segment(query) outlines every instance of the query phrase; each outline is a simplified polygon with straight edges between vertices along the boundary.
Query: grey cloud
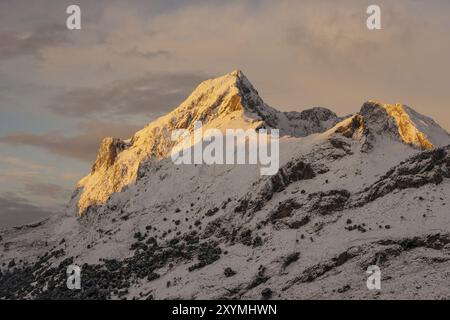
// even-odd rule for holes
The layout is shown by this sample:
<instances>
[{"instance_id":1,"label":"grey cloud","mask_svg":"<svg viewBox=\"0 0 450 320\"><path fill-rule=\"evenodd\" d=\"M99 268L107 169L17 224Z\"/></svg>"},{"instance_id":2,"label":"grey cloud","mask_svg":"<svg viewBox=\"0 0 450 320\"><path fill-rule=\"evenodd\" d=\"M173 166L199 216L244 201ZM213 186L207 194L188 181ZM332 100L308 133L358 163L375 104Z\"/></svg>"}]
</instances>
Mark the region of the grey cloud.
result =
<instances>
[{"instance_id":1,"label":"grey cloud","mask_svg":"<svg viewBox=\"0 0 450 320\"><path fill-rule=\"evenodd\" d=\"M24 189L27 194L35 196L43 197L58 198L62 198L67 197L70 193L70 191L66 189L59 185L51 183L35 182L25 184Z\"/></svg>"},{"instance_id":2,"label":"grey cloud","mask_svg":"<svg viewBox=\"0 0 450 320\"><path fill-rule=\"evenodd\" d=\"M380 49L377 43L361 38L353 38L342 32L339 33L330 38L325 34L315 34L314 31L308 31L302 28L293 28L287 31L287 41L296 46L300 47L304 53L306 53L311 60L329 65L342 64L353 64L357 63L360 57L376 53Z\"/></svg>"},{"instance_id":3,"label":"grey cloud","mask_svg":"<svg viewBox=\"0 0 450 320\"><path fill-rule=\"evenodd\" d=\"M0 194L0 228L7 228L21 225L37 221L53 214L53 210L51 209L39 207L34 205L25 199L8 192L9 193Z\"/></svg>"},{"instance_id":4,"label":"grey cloud","mask_svg":"<svg viewBox=\"0 0 450 320\"><path fill-rule=\"evenodd\" d=\"M55 113L61 115L74 117L88 118L93 116L110 117L126 115L151 115L163 113L169 111L183 101L187 96L201 81L205 80L206 77L201 75L187 73L185 74L148 74L144 76L126 81L115 82L104 88L80 88L69 91L55 98L54 102L47 107Z\"/></svg>"},{"instance_id":5,"label":"grey cloud","mask_svg":"<svg viewBox=\"0 0 450 320\"><path fill-rule=\"evenodd\" d=\"M26 55L40 58L41 50L48 47L65 44L69 43L68 33L64 24L51 24L38 27L28 33L12 32L6 32L0 33L0 59L6 59L14 57Z\"/></svg>"},{"instance_id":6,"label":"grey cloud","mask_svg":"<svg viewBox=\"0 0 450 320\"><path fill-rule=\"evenodd\" d=\"M0 143L5 143L11 146L30 146L40 148L57 155L73 158L83 161L92 162L95 158L101 139L106 136L110 136L122 138L128 138L140 128L138 126L106 122L92 122L92 121L82 125L82 131L79 135L67 136L60 132L52 132L44 134L37 134L22 132L13 133L5 136L0 136Z\"/></svg>"},{"instance_id":7,"label":"grey cloud","mask_svg":"<svg viewBox=\"0 0 450 320\"><path fill-rule=\"evenodd\" d=\"M135 46L133 49L125 52L122 54L126 57L129 57L145 59L166 58L170 58L173 54L167 50L146 51L144 51L138 50Z\"/></svg>"},{"instance_id":8,"label":"grey cloud","mask_svg":"<svg viewBox=\"0 0 450 320\"><path fill-rule=\"evenodd\" d=\"M407 14L395 8L383 7L383 24L385 28L381 31L369 31L366 27L366 15L360 13L365 11L364 5L355 5L336 8L331 8L320 16L310 13L299 19L297 23L288 27L286 31L285 41L291 46L299 48L312 62L323 63L329 65L342 65L346 67L367 63L368 58L376 56L388 47L397 50L399 46L403 49L413 43L414 39L412 30L418 26L406 20Z\"/></svg>"}]
</instances>

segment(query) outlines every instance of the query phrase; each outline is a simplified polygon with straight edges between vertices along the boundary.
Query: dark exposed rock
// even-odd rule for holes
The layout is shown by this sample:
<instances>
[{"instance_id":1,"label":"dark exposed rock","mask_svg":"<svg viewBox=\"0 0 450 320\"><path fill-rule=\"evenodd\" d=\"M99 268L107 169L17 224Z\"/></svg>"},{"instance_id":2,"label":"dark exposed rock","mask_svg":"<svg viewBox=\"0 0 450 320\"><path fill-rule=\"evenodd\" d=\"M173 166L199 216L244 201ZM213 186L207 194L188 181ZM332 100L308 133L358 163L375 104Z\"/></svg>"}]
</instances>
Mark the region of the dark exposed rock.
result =
<instances>
[{"instance_id":1,"label":"dark exposed rock","mask_svg":"<svg viewBox=\"0 0 450 320\"><path fill-rule=\"evenodd\" d=\"M263 243L263 241L261 237L260 236L256 236L253 240L252 246L254 247L258 247L262 245Z\"/></svg>"},{"instance_id":2,"label":"dark exposed rock","mask_svg":"<svg viewBox=\"0 0 450 320\"><path fill-rule=\"evenodd\" d=\"M310 164L298 159L291 161L281 168L279 170L275 175L271 176L267 182L265 182L255 198L253 198L253 194L248 194L238 201L238 205L235 209L235 212L245 213L250 209L254 212L258 211L272 198L274 194L282 191L289 185L294 182L302 180L306 180L314 178L315 174Z\"/></svg>"},{"instance_id":3,"label":"dark exposed rock","mask_svg":"<svg viewBox=\"0 0 450 320\"><path fill-rule=\"evenodd\" d=\"M331 191L313 193L308 196L309 205L308 206L308 211L315 212L322 214L328 214L344 209L351 194L346 190L329 190Z\"/></svg>"},{"instance_id":4,"label":"dark exposed rock","mask_svg":"<svg viewBox=\"0 0 450 320\"><path fill-rule=\"evenodd\" d=\"M202 238L208 238L214 235L220 236L221 234L220 235L221 230L222 222L220 218L214 220L209 222L206 226L204 231L202 235Z\"/></svg>"},{"instance_id":5,"label":"dark exposed rock","mask_svg":"<svg viewBox=\"0 0 450 320\"><path fill-rule=\"evenodd\" d=\"M357 256L358 252L355 248L351 248L347 250L327 261L316 264L305 269L301 274L288 284L287 286L282 289L285 290L295 284L311 282L315 280L330 271L340 266Z\"/></svg>"},{"instance_id":6,"label":"dark exposed rock","mask_svg":"<svg viewBox=\"0 0 450 320\"><path fill-rule=\"evenodd\" d=\"M270 185L265 196L266 198L270 196L274 193L282 191L290 184L297 181L311 179L315 177L314 171L311 166L303 161L299 160L295 160L290 162L280 169L277 174L271 177L270 181Z\"/></svg>"},{"instance_id":7,"label":"dark exposed rock","mask_svg":"<svg viewBox=\"0 0 450 320\"><path fill-rule=\"evenodd\" d=\"M369 152L373 149L376 139L381 136L386 137L391 137L395 139L400 141L400 138L397 125L393 117L389 116L387 112L383 106L377 102L369 101L364 103L359 113L359 115L363 118L364 122L363 133L364 138L364 142L361 148L361 152Z\"/></svg>"},{"instance_id":8,"label":"dark exposed rock","mask_svg":"<svg viewBox=\"0 0 450 320\"><path fill-rule=\"evenodd\" d=\"M414 249L420 247L433 248L431 249L441 250L445 245L450 243L450 235L446 233L437 233L435 234L431 234L424 236L419 236L411 238L391 239L386 239L377 241L376 243L382 245L386 246L393 245L400 245L404 251Z\"/></svg>"},{"instance_id":9,"label":"dark exposed rock","mask_svg":"<svg viewBox=\"0 0 450 320\"><path fill-rule=\"evenodd\" d=\"M331 145L336 148L339 149L343 150L346 154L352 154L351 148L350 144L342 140L336 138L332 138L329 140Z\"/></svg>"},{"instance_id":10,"label":"dark exposed rock","mask_svg":"<svg viewBox=\"0 0 450 320\"><path fill-rule=\"evenodd\" d=\"M244 213L246 212L249 205L249 200L244 198L238 201L238 206L233 210L236 212L240 213Z\"/></svg>"},{"instance_id":11,"label":"dark exposed rock","mask_svg":"<svg viewBox=\"0 0 450 320\"><path fill-rule=\"evenodd\" d=\"M270 278L270 277L266 275L266 268L262 266L260 266L258 272L254 278L245 289L250 290L258 286L263 283L267 282Z\"/></svg>"},{"instance_id":12,"label":"dark exposed rock","mask_svg":"<svg viewBox=\"0 0 450 320\"><path fill-rule=\"evenodd\" d=\"M264 300L268 300L268 299L272 298L273 292L270 288L265 288L261 293L262 297Z\"/></svg>"},{"instance_id":13,"label":"dark exposed rock","mask_svg":"<svg viewBox=\"0 0 450 320\"><path fill-rule=\"evenodd\" d=\"M395 257L400 255L404 250L401 245L397 244L391 244L393 245L384 246L380 249L376 250L372 255L361 263L362 267L362 268L366 268L371 265L376 265L380 267L384 265L390 258Z\"/></svg>"},{"instance_id":14,"label":"dark exposed rock","mask_svg":"<svg viewBox=\"0 0 450 320\"><path fill-rule=\"evenodd\" d=\"M230 277L234 276L237 272L232 269L233 268L228 267L226 269L225 267L224 274L226 277Z\"/></svg>"},{"instance_id":15,"label":"dark exposed rock","mask_svg":"<svg viewBox=\"0 0 450 320\"><path fill-rule=\"evenodd\" d=\"M219 211L219 208L215 207L216 208L209 209L205 214L205 216L210 217L208 216L212 216Z\"/></svg>"},{"instance_id":16,"label":"dark exposed rock","mask_svg":"<svg viewBox=\"0 0 450 320\"><path fill-rule=\"evenodd\" d=\"M376 182L358 194L352 206L362 206L369 202L373 201L388 194L396 189L417 188L427 184L440 184L444 178L450 178L450 157L449 153L450 147L446 147L422 152L417 155L410 158L390 170Z\"/></svg>"},{"instance_id":17,"label":"dark exposed rock","mask_svg":"<svg viewBox=\"0 0 450 320\"><path fill-rule=\"evenodd\" d=\"M293 211L297 209L301 208L301 205L297 203L294 199L289 199L279 204L279 205L270 215L269 220L273 223L274 223L278 220L286 218L291 216Z\"/></svg>"},{"instance_id":18,"label":"dark exposed rock","mask_svg":"<svg viewBox=\"0 0 450 320\"><path fill-rule=\"evenodd\" d=\"M119 139L113 138L108 137L103 139L100 145L99 151L95 162L92 168L92 172L98 171L99 169L103 167L107 168L114 164L115 160L120 152L121 152L129 146L125 142Z\"/></svg>"},{"instance_id":19,"label":"dark exposed rock","mask_svg":"<svg viewBox=\"0 0 450 320\"><path fill-rule=\"evenodd\" d=\"M348 291L352 288L351 287L350 285L346 285L342 287L337 289L338 294L339 293L343 293Z\"/></svg>"},{"instance_id":20,"label":"dark exposed rock","mask_svg":"<svg viewBox=\"0 0 450 320\"><path fill-rule=\"evenodd\" d=\"M247 230L242 231L240 235L240 242L245 245L248 246L252 246L253 241L252 236L252 231L249 229L245 229Z\"/></svg>"},{"instance_id":21,"label":"dark exposed rock","mask_svg":"<svg viewBox=\"0 0 450 320\"><path fill-rule=\"evenodd\" d=\"M300 256L300 254L299 252L295 252L285 257L283 263L282 268L284 269L288 267L291 264L298 260Z\"/></svg>"},{"instance_id":22,"label":"dark exposed rock","mask_svg":"<svg viewBox=\"0 0 450 320\"><path fill-rule=\"evenodd\" d=\"M298 220L288 222L288 224L289 228L294 229L298 229L305 225L309 223L311 219L310 218L309 216L305 216Z\"/></svg>"},{"instance_id":23,"label":"dark exposed rock","mask_svg":"<svg viewBox=\"0 0 450 320\"><path fill-rule=\"evenodd\" d=\"M150 281L152 281L157 279L161 276L160 275L154 272L150 273L147 277L147 280Z\"/></svg>"},{"instance_id":24,"label":"dark exposed rock","mask_svg":"<svg viewBox=\"0 0 450 320\"><path fill-rule=\"evenodd\" d=\"M145 235L140 232L136 232L133 237L139 241L141 241L145 240L146 236L145 238Z\"/></svg>"},{"instance_id":25,"label":"dark exposed rock","mask_svg":"<svg viewBox=\"0 0 450 320\"><path fill-rule=\"evenodd\" d=\"M323 132L327 130L333 126L341 120L335 113L328 109L320 107L310 108L301 112L292 111L290 112L284 112L289 122L292 129L289 134L293 136L303 136L315 133Z\"/></svg>"},{"instance_id":26,"label":"dark exposed rock","mask_svg":"<svg viewBox=\"0 0 450 320\"><path fill-rule=\"evenodd\" d=\"M192 271L202 268L207 265L211 264L220 259L220 254L221 256L222 251L216 242L210 242L208 243L204 243L200 244L199 250L198 257L199 262L188 268L190 269L187 270Z\"/></svg>"},{"instance_id":27,"label":"dark exposed rock","mask_svg":"<svg viewBox=\"0 0 450 320\"><path fill-rule=\"evenodd\" d=\"M12 259L8 264L8 269L9 269L13 268L16 264L14 259Z\"/></svg>"},{"instance_id":28,"label":"dark exposed rock","mask_svg":"<svg viewBox=\"0 0 450 320\"><path fill-rule=\"evenodd\" d=\"M364 118L360 115L355 115L352 119L349 125L345 126L341 126L336 129L336 133L341 133L344 137L348 138L352 138L358 129L363 130L364 128Z\"/></svg>"},{"instance_id":29,"label":"dark exposed rock","mask_svg":"<svg viewBox=\"0 0 450 320\"><path fill-rule=\"evenodd\" d=\"M360 233L364 233L368 231L367 230L364 224L352 224L354 225L350 225L344 228L349 231L351 231L356 230L362 232Z\"/></svg>"},{"instance_id":30,"label":"dark exposed rock","mask_svg":"<svg viewBox=\"0 0 450 320\"><path fill-rule=\"evenodd\" d=\"M136 242L132 244L130 248L132 250L138 250L140 249L144 251L147 249L147 245L141 242Z\"/></svg>"},{"instance_id":31,"label":"dark exposed rock","mask_svg":"<svg viewBox=\"0 0 450 320\"><path fill-rule=\"evenodd\" d=\"M191 232L183 236L183 240L189 245L198 244L200 240L200 239L197 232L195 231L191 231Z\"/></svg>"}]
</instances>

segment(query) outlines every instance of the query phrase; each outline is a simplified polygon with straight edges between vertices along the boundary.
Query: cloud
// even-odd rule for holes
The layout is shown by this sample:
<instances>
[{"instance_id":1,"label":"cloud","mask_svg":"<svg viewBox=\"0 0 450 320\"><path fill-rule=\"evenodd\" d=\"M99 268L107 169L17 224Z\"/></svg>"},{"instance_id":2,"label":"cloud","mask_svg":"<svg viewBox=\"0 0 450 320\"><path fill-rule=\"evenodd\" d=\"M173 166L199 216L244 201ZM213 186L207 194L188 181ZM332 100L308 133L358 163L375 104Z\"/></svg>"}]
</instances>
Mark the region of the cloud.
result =
<instances>
[{"instance_id":1,"label":"cloud","mask_svg":"<svg viewBox=\"0 0 450 320\"><path fill-rule=\"evenodd\" d=\"M414 29L419 27L416 23L406 20L409 12L402 6L393 5L389 7L383 6L382 15L383 31L369 31L366 27L366 18L365 11L366 5L354 2L349 5L331 6L326 10L321 6L316 7L312 6L306 7L299 15L298 21L289 25L286 29L286 43L296 49L311 62L317 64L334 65L340 65L346 68L367 64L367 61L385 52L386 47L390 49L390 54L399 53L415 41Z\"/></svg>"},{"instance_id":2,"label":"cloud","mask_svg":"<svg viewBox=\"0 0 450 320\"><path fill-rule=\"evenodd\" d=\"M59 185L51 183L35 182L25 184L24 189L28 195L38 196L39 197L62 198L68 197L70 193L70 190L68 190Z\"/></svg>"},{"instance_id":3,"label":"cloud","mask_svg":"<svg viewBox=\"0 0 450 320\"><path fill-rule=\"evenodd\" d=\"M5 181L9 182L14 181L22 181L36 178L39 176L39 172L31 170L24 169L21 169L17 170L13 170L3 171L5 170L0 171L0 182L4 182Z\"/></svg>"},{"instance_id":4,"label":"cloud","mask_svg":"<svg viewBox=\"0 0 450 320\"><path fill-rule=\"evenodd\" d=\"M128 57L138 58L145 59L153 59L162 57L163 58L170 58L173 54L167 50L163 50L149 51L138 50L136 46L134 48L130 50L123 53L123 56Z\"/></svg>"},{"instance_id":5,"label":"cloud","mask_svg":"<svg viewBox=\"0 0 450 320\"><path fill-rule=\"evenodd\" d=\"M182 73L180 74L149 74L136 78L124 81L115 82L103 88L82 88L74 89L57 96L54 100L48 107L50 110L59 115L84 118L91 118L95 116L112 118L117 117L143 115L153 115L167 112L182 102L187 96L201 81L205 80L206 76L190 73Z\"/></svg>"},{"instance_id":6,"label":"cloud","mask_svg":"<svg viewBox=\"0 0 450 320\"><path fill-rule=\"evenodd\" d=\"M0 162L5 164L12 165L16 167L20 167L25 168L32 170L36 170L49 169L51 168L47 165L39 163L17 157L11 156L1 156L0 154Z\"/></svg>"},{"instance_id":7,"label":"cloud","mask_svg":"<svg viewBox=\"0 0 450 320\"><path fill-rule=\"evenodd\" d=\"M10 156L0 156L0 193L5 192L13 193L27 199L38 206L42 205L49 206L60 205L66 203L70 195L70 191L73 187L72 183L83 175L64 170L56 170L51 166L38 163L32 161L27 158L23 159L18 157Z\"/></svg>"},{"instance_id":8,"label":"cloud","mask_svg":"<svg viewBox=\"0 0 450 320\"><path fill-rule=\"evenodd\" d=\"M0 33L0 59L14 58L18 56L33 56L39 58L41 57L41 50L53 46L60 46L69 43L68 33L64 24L51 24L47 25L43 25L36 28L29 32L6 32Z\"/></svg>"},{"instance_id":9,"label":"cloud","mask_svg":"<svg viewBox=\"0 0 450 320\"><path fill-rule=\"evenodd\" d=\"M6 228L25 224L30 223L51 215L54 211L54 209L45 208L34 205L25 199L21 197L17 196L10 192L5 192L7 193L0 194L0 228Z\"/></svg>"},{"instance_id":10,"label":"cloud","mask_svg":"<svg viewBox=\"0 0 450 320\"><path fill-rule=\"evenodd\" d=\"M82 131L79 135L68 136L60 132L53 132L42 134L36 134L24 132L20 132L14 133L0 137L0 143L5 143L11 146L30 146L40 148L57 155L78 159L78 160L92 162L95 158L100 141L106 136L112 136L122 138L127 138L137 131L139 127L131 125L107 122L96 122L92 121L85 123L81 126Z\"/></svg>"},{"instance_id":11,"label":"cloud","mask_svg":"<svg viewBox=\"0 0 450 320\"><path fill-rule=\"evenodd\" d=\"M72 173L68 172L70 173L65 173L61 175L61 179L68 181L74 181L78 180L82 178L82 175L79 173Z\"/></svg>"}]
</instances>

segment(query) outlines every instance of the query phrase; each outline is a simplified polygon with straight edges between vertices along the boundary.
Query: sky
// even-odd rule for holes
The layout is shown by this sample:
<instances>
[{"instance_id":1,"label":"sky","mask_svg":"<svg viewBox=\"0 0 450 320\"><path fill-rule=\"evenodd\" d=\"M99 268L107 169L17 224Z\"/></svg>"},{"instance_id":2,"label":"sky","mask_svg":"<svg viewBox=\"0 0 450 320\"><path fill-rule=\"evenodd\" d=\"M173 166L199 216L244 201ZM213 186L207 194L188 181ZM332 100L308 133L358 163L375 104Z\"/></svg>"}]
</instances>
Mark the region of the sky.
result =
<instances>
[{"instance_id":1,"label":"sky","mask_svg":"<svg viewBox=\"0 0 450 320\"><path fill-rule=\"evenodd\" d=\"M175 108L201 81L239 69L247 76L268 104L280 110L301 110L317 106L328 107L341 116L357 112L365 100L377 100L389 103L403 103L434 119L446 129L450 130L450 65L447 60L450 55L450 2L446 0L310 0L248 1L152 0L84 0L80 1L52 0L1 0L0 5L0 228L34 221L55 212L61 212L68 202L78 180L89 173L101 138L108 136L127 138L147 123ZM366 26L366 8L374 3L381 7L382 30L368 30ZM80 5L82 30L67 30L66 25L66 8L73 4Z\"/></svg>"}]
</instances>

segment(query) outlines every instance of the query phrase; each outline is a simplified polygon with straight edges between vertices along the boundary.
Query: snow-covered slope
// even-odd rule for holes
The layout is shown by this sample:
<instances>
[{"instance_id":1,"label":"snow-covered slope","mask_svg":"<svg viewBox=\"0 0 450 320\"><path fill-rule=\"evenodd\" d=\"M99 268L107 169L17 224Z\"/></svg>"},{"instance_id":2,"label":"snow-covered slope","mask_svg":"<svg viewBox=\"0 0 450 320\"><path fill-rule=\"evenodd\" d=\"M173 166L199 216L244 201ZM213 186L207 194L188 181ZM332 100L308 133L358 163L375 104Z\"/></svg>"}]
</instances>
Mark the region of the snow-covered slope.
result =
<instances>
[{"instance_id":1,"label":"snow-covered slope","mask_svg":"<svg viewBox=\"0 0 450 320\"><path fill-rule=\"evenodd\" d=\"M448 133L431 120L405 106L366 102L356 115L341 120L330 110L316 108L301 112L280 112L266 105L242 73L238 71L202 83L186 101L169 114L150 124L127 141L108 138L103 141L91 174L81 181L67 212L38 224L0 232L0 258L5 264L0 275L0 298L71 298L96 299L137 298L141 299L190 298L198 299L267 298L368 298L450 298L444 284L450 264L450 151L449 147L436 148L450 143ZM283 134L280 140L280 170L274 176L261 176L258 165L175 165L167 156L172 146L170 131L176 128L190 128L199 119L209 128L279 128ZM71 291L65 287L66 268L70 263L82 266L83 290ZM366 267L372 264L380 265L383 277L381 292L366 289Z\"/></svg>"}]
</instances>

